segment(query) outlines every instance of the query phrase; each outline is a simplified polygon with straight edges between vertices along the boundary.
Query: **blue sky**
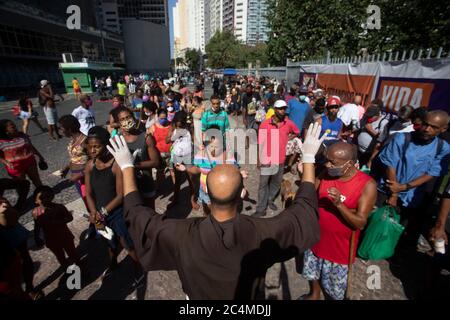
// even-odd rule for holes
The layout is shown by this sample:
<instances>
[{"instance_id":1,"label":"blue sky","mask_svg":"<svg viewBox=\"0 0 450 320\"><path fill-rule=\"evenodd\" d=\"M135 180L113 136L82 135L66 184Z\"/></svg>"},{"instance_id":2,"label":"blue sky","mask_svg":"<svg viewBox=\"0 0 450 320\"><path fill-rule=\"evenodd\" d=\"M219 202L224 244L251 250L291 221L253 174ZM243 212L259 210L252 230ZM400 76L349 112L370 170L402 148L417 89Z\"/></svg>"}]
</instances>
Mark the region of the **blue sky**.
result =
<instances>
[{"instance_id":1,"label":"blue sky","mask_svg":"<svg viewBox=\"0 0 450 320\"><path fill-rule=\"evenodd\" d=\"M169 16L170 28L170 48L171 56L172 58L173 40L173 18L172 13L173 15L173 8L175 5L177 1L178 0L169 0L168 3Z\"/></svg>"}]
</instances>

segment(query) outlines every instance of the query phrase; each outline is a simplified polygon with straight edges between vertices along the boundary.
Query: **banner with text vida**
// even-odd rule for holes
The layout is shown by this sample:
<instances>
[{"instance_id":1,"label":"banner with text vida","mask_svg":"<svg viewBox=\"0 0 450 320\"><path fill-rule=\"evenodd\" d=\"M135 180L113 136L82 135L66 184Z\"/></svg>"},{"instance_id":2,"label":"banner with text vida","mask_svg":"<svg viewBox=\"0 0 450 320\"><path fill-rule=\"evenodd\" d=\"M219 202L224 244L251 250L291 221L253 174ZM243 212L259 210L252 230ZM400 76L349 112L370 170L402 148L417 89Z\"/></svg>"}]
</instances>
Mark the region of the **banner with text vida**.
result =
<instances>
[{"instance_id":1,"label":"banner with text vida","mask_svg":"<svg viewBox=\"0 0 450 320\"><path fill-rule=\"evenodd\" d=\"M389 111L398 111L400 107L407 104L417 108L424 105L430 109L443 109L450 113L450 79L422 79L406 78L380 77L377 87L376 97L383 100L385 108Z\"/></svg>"}]
</instances>

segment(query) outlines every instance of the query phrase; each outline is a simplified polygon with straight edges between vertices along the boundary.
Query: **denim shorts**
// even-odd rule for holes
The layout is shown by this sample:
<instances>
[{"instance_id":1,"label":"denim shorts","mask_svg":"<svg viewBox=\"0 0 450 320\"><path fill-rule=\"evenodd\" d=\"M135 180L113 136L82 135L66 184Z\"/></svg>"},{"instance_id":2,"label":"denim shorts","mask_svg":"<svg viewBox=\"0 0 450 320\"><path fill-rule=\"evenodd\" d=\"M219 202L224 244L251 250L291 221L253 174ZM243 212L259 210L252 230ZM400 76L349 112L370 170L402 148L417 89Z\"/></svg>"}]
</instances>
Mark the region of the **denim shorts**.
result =
<instances>
[{"instance_id":1,"label":"denim shorts","mask_svg":"<svg viewBox=\"0 0 450 320\"><path fill-rule=\"evenodd\" d=\"M203 191L203 190L200 186L199 191L198 202L200 205L203 204L209 205L211 202L209 195Z\"/></svg>"},{"instance_id":2,"label":"denim shorts","mask_svg":"<svg viewBox=\"0 0 450 320\"><path fill-rule=\"evenodd\" d=\"M119 241L119 237L125 239L126 249L133 249L134 245L125 223L125 220L123 216L123 208L121 207L112 211L106 218L106 225L113 230L114 236L112 240L107 240L110 247L114 250L118 249Z\"/></svg>"}]
</instances>

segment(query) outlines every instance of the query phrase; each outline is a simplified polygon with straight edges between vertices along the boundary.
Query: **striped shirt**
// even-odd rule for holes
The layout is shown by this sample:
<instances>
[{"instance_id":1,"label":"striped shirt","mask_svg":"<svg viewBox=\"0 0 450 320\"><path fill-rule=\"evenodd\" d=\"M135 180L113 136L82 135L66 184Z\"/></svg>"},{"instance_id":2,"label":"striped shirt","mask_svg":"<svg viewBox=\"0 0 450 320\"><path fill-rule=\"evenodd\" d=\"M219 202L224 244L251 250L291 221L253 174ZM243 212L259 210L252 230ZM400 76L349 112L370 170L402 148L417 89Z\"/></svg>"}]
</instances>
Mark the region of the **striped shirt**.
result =
<instances>
[{"instance_id":1,"label":"striped shirt","mask_svg":"<svg viewBox=\"0 0 450 320\"><path fill-rule=\"evenodd\" d=\"M205 193L207 193L207 189L206 180L208 174L215 166L223 164L229 164L236 165L234 166L239 167L237 162L234 158L230 159L228 159L224 162L222 157L217 158L219 157L209 159L207 155L203 156L201 154L194 156L194 162L193 164L199 168L201 172L200 179L200 186Z\"/></svg>"},{"instance_id":2,"label":"striped shirt","mask_svg":"<svg viewBox=\"0 0 450 320\"><path fill-rule=\"evenodd\" d=\"M0 140L0 151L4 159L9 162L15 162L27 159L33 156L32 146L28 136L22 133L18 133L20 134L16 137L9 140Z\"/></svg>"},{"instance_id":3,"label":"striped shirt","mask_svg":"<svg viewBox=\"0 0 450 320\"><path fill-rule=\"evenodd\" d=\"M218 113L213 112L212 110L209 110L204 112L201 119L202 127L202 132L206 132L209 129L213 127L217 127L222 133L223 134L230 129L230 125L227 113L223 110L222 110Z\"/></svg>"}]
</instances>

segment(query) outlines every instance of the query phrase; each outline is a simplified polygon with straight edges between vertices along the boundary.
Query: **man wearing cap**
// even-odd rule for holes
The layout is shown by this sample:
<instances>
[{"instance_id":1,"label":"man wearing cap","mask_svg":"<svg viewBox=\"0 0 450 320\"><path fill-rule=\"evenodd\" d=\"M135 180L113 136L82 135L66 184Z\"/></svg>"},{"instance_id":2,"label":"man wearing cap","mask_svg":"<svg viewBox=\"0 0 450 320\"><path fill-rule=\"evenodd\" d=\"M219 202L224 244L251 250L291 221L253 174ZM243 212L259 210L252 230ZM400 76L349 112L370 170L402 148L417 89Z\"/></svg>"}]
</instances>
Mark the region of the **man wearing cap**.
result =
<instances>
[{"instance_id":1,"label":"man wearing cap","mask_svg":"<svg viewBox=\"0 0 450 320\"><path fill-rule=\"evenodd\" d=\"M290 136L298 136L300 131L294 123L286 117L287 102L281 100L277 100L274 105L275 114L271 118L264 121L259 128L258 137L259 152L258 163L260 170L260 177L258 202L254 216L260 217L266 215L266 211L268 206L274 211L278 209L274 202L277 194L279 192L284 171L284 165L286 158L286 147Z\"/></svg>"},{"instance_id":2,"label":"man wearing cap","mask_svg":"<svg viewBox=\"0 0 450 320\"><path fill-rule=\"evenodd\" d=\"M332 96L327 100L326 110L326 114L316 120L322 127L322 134L328 133L328 135L324 142L325 146L329 146L336 142L340 139L343 127L343 122L337 118L338 111L341 105L340 98L336 96Z\"/></svg>"}]
</instances>

